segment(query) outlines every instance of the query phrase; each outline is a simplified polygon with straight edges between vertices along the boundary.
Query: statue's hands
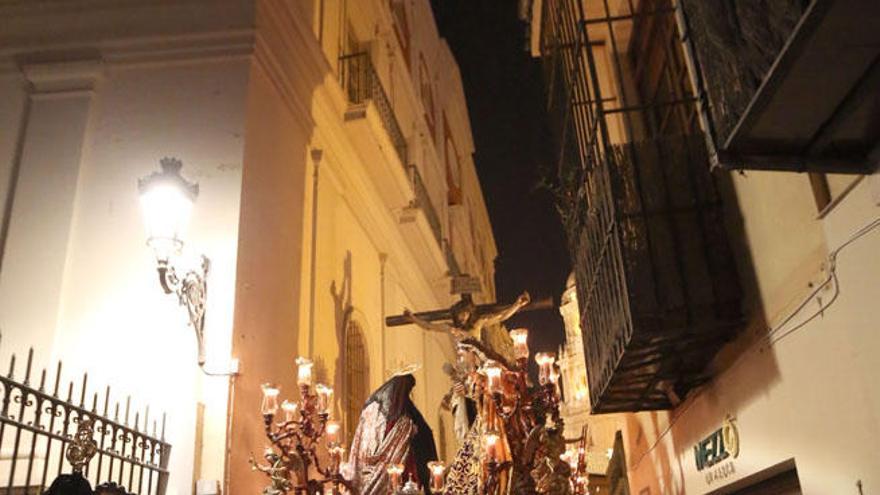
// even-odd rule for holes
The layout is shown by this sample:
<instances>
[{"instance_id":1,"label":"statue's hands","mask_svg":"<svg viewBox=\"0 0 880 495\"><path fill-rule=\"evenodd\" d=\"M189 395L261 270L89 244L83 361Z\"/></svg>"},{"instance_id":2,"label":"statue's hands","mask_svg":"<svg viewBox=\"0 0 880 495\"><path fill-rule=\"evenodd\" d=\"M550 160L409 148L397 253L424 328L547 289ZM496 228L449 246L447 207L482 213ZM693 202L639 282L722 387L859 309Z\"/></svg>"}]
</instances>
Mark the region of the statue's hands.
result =
<instances>
[{"instance_id":1,"label":"statue's hands","mask_svg":"<svg viewBox=\"0 0 880 495\"><path fill-rule=\"evenodd\" d=\"M521 308L527 305L531 302L531 299L529 294L526 290L517 298L516 302L517 306Z\"/></svg>"},{"instance_id":2,"label":"statue's hands","mask_svg":"<svg viewBox=\"0 0 880 495\"><path fill-rule=\"evenodd\" d=\"M465 396L466 394L466 389L464 383L460 381L456 381L453 385L452 390L454 395L459 396Z\"/></svg>"}]
</instances>

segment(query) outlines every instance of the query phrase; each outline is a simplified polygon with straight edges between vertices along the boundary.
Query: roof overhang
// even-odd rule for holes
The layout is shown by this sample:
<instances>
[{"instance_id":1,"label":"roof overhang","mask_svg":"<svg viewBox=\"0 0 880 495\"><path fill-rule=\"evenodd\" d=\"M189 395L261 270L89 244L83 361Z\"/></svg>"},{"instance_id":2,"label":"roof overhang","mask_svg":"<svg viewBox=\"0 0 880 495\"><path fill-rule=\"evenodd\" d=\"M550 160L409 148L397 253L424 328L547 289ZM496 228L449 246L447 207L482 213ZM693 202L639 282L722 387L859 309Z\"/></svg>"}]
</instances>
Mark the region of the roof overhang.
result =
<instances>
[{"instance_id":1,"label":"roof overhang","mask_svg":"<svg viewBox=\"0 0 880 495\"><path fill-rule=\"evenodd\" d=\"M794 170L839 173L869 173L876 169L880 156L880 26L880 0L814 0L802 17L728 139L719 146L719 159L722 164L735 168Z\"/></svg>"}]
</instances>

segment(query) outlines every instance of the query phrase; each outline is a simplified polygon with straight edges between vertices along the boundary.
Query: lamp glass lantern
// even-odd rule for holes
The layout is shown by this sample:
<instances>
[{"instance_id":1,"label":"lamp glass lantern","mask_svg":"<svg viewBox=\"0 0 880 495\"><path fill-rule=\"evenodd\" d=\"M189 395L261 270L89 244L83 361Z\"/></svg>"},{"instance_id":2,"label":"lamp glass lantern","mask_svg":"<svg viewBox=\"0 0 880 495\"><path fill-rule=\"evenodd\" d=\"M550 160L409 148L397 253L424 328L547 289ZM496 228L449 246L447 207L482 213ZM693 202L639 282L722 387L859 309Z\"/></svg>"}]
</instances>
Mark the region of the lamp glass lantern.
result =
<instances>
[{"instance_id":1,"label":"lamp glass lantern","mask_svg":"<svg viewBox=\"0 0 880 495\"><path fill-rule=\"evenodd\" d=\"M195 332L198 346L198 363L203 372L211 376L225 376L236 374L237 364L231 364L229 371L211 372L205 370L206 357L204 342L204 327L207 293L207 278L211 261L204 255L201 256L201 267L191 268L179 275L172 258L180 254L184 244L183 235L188 224L199 189L198 183L187 181L180 173L183 164L179 159L166 157L160 160L161 170L138 180L138 190L148 236L147 243L152 249L156 257L160 286L166 294L176 294L180 304L186 308L190 323Z\"/></svg>"},{"instance_id":2,"label":"lamp glass lantern","mask_svg":"<svg viewBox=\"0 0 880 495\"><path fill-rule=\"evenodd\" d=\"M147 243L152 249L159 263L167 263L170 257L180 253L184 243L183 237L191 216L193 205L199 193L199 184L187 181L180 173L182 161L172 158L163 158L160 162L161 170L139 180L138 187L143 214L148 236Z\"/></svg>"}]
</instances>

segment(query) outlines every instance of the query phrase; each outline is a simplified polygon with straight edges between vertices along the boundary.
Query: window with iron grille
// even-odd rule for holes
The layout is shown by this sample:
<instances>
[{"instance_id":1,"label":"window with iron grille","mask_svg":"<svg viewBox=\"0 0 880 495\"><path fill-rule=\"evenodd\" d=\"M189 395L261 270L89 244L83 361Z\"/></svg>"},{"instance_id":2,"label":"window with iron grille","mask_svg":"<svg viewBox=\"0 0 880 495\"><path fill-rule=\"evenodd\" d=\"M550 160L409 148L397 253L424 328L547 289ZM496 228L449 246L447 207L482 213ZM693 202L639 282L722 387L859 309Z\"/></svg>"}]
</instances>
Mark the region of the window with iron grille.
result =
<instances>
[{"instance_id":1,"label":"window with iron grille","mask_svg":"<svg viewBox=\"0 0 880 495\"><path fill-rule=\"evenodd\" d=\"M735 262L727 241L720 197L710 170L705 137L700 130L671 2L667 0L617 1L546 0L543 4L541 45L548 87L548 108L559 157L550 184L556 193L572 259L580 306L591 403L594 413L672 408L689 390L705 380L704 370L714 354L741 327L740 294Z\"/></svg>"},{"instance_id":2,"label":"window with iron grille","mask_svg":"<svg viewBox=\"0 0 880 495\"><path fill-rule=\"evenodd\" d=\"M345 328L344 357L345 372L344 379L344 413L345 431L349 444L357 426L362 408L369 395L368 358L364 332L358 321L350 320Z\"/></svg>"}]
</instances>

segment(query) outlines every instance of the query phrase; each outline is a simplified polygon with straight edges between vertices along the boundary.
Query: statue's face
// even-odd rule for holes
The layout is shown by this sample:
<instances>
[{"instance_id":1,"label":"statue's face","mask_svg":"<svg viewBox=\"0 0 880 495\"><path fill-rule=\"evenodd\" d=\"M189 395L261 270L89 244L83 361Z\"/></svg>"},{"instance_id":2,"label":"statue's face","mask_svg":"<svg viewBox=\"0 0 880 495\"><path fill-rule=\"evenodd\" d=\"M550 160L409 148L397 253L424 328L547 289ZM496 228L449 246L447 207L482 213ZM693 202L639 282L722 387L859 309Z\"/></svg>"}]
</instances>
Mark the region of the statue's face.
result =
<instances>
[{"instance_id":1,"label":"statue's face","mask_svg":"<svg viewBox=\"0 0 880 495\"><path fill-rule=\"evenodd\" d=\"M454 320L455 325L460 328L464 327L470 319L471 315L471 310L464 309L456 313Z\"/></svg>"}]
</instances>

